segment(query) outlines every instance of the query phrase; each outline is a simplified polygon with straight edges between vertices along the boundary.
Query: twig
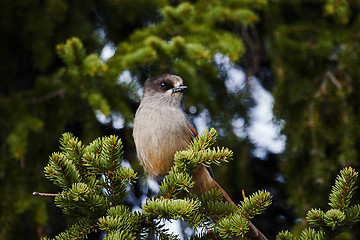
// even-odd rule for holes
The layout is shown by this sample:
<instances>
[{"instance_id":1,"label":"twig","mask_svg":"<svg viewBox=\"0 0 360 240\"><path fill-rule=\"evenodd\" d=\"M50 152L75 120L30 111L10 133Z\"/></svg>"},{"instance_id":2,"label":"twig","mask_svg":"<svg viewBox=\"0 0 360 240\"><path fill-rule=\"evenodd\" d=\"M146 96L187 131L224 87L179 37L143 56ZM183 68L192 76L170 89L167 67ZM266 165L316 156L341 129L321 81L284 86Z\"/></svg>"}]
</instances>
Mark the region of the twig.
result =
<instances>
[{"instance_id":1,"label":"twig","mask_svg":"<svg viewBox=\"0 0 360 240\"><path fill-rule=\"evenodd\" d=\"M36 98L30 99L26 101L25 100L25 105L26 104L30 105L44 102L49 100L58 96L60 96L64 95L65 91L65 89L59 89L55 91L47 94L43 96Z\"/></svg>"},{"instance_id":2,"label":"twig","mask_svg":"<svg viewBox=\"0 0 360 240\"><path fill-rule=\"evenodd\" d=\"M49 193L45 193L33 192L32 196L33 195L36 196L40 196L55 197L59 195L60 194Z\"/></svg>"}]
</instances>

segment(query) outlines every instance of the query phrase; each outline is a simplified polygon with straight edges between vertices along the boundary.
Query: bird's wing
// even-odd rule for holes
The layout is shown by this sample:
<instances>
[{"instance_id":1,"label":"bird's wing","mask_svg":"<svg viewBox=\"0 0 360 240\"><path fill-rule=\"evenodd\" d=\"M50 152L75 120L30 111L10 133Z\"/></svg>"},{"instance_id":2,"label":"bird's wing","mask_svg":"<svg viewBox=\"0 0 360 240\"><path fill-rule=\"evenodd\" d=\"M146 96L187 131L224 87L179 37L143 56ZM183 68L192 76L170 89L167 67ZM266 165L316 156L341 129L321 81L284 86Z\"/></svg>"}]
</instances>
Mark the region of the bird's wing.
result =
<instances>
[{"instance_id":1,"label":"bird's wing","mask_svg":"<svg viewBox=\"0 0 360 240\"><path fill-rule=\"evenodd\" d=\"M191 140L193 140L198 134L196 128L192 125L194 124L191 124L190 120L188 120L187 127L188 127Z\"/></svg>"}]
</instances>

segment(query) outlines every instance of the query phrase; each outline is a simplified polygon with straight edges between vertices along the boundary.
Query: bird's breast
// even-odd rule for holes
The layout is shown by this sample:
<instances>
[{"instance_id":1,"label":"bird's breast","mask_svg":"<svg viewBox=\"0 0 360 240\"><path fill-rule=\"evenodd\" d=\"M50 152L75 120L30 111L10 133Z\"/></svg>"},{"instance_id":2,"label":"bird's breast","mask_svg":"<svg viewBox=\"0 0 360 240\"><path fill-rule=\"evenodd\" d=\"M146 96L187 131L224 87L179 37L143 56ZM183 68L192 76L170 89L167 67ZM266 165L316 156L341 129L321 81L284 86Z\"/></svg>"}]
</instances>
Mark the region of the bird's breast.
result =
<instances>
[{"instance_id":1,"label":"bird's breast","mask_svg":"<svg viewBox=\"0 0 360 240\"><path fill-rule=\"evenodd\" d=\"M174 160L174 154L178 151L186 149L189 144L189 131L187 127L187 121L185 113L180 109L172 107L152 108L140 106L135 117L133 134L138 155L146 171L153 177L163 177L168 174Z\"/></svg>"}]
</instances>

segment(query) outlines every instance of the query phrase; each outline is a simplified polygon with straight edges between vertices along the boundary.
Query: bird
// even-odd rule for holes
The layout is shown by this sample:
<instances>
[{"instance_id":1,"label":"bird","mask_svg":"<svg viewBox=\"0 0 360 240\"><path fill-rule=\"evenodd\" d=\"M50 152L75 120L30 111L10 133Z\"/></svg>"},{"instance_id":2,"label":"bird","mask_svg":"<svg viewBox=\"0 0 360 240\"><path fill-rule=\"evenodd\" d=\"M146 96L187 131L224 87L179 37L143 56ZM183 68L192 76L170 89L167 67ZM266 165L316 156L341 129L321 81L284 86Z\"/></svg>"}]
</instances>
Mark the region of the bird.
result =
<instances>
[{"instance_id":1,"label":"bird","mask_svg":"<svg viewBox=\"0 0 360 240\"><path fill-rule=\"evenodd\" d=\"M190 143L198 134L194 126L189 119L182 106L183 93L187 89L181 77L169 74L162 75L150 78L145 81L143 97L135 114L133 129L133 136L137 154L145 171L153 178L159 182L169 173L174 161L174 154L178 151L184 150L188 148ZM200 165L192 172L192 177L195 184L189 191L197 196L201 196L207 191L213 189L220 189L225 200L235 205L235 204L224 190L215 180L211 169ZM266 240L265 236L250 222L250 228L247 236L253 239Z\"/></svg>"}]
</instances>

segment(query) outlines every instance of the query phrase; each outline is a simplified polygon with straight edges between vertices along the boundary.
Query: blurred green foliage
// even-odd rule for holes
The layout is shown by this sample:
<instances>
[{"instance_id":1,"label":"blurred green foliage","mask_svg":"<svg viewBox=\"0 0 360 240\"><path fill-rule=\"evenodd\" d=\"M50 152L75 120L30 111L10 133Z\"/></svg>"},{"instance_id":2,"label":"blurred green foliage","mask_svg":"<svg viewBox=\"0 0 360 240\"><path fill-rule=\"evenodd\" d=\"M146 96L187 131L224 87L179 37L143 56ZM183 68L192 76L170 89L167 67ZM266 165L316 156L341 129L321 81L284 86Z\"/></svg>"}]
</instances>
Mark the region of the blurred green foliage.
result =
<instances>
[{"instance_id":1,"label":"blurred green foliage","mask_svg":"<svg viewBox=\"0 0 360 240\"><path fill-rule=\"evenodd\" d=\"M286 149L280 165L282 172L286 178L286 187L288 191L290 202L296 206L298 212L302 214L306 213L310 207L325 207L329 183L335 177L337 170L350 165L355 168L359 168L359 140L360 132L358 127L360 100L356 90L359 86L360 72L358 67L360 63L359 33L356 29L360 29L360 3L356 1L329 1L296 1L292 2L282 1L278 4L271 4L265 11L266 26L272 31L270 45L268 51L271 58L276 81L274 90L275 104L275 111L278 118L284 120L283 132L287 139ZM277 18L273 17L273 12L277 12Z\"/></svg>"}]
</instances>

